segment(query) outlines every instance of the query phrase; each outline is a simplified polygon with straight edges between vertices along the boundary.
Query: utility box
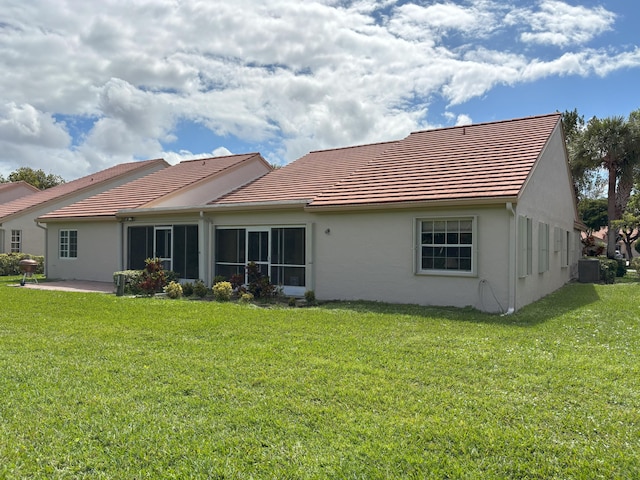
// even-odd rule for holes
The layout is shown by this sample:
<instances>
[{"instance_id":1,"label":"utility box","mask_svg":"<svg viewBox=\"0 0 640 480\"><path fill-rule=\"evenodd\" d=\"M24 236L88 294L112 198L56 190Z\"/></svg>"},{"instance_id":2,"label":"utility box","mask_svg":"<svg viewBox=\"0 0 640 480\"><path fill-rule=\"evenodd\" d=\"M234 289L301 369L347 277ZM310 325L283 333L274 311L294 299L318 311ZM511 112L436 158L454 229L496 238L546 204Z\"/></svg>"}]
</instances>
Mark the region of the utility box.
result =
<instances>
[{"instance_id":1,"label":"utility box","mask_svg":"<svg viewBox=\"0 0 640 480\"><path fill-rule=\"evenodd\" d=\"M117 274L116 277L116 296L122 296L124 295L126 280L126 276L123 274Z\"/></svg>"},{"instance_id":2,"label":"utility box","mask_svg":"<svg viewBox=\"0 0 640 480\"><path fill-rule=\"evenodd\" d=\"M579 282L584 283L598 283L600 280L600 261L597 259L587 258L578 260L578 278Z\"/></svg>"}]
</instances>

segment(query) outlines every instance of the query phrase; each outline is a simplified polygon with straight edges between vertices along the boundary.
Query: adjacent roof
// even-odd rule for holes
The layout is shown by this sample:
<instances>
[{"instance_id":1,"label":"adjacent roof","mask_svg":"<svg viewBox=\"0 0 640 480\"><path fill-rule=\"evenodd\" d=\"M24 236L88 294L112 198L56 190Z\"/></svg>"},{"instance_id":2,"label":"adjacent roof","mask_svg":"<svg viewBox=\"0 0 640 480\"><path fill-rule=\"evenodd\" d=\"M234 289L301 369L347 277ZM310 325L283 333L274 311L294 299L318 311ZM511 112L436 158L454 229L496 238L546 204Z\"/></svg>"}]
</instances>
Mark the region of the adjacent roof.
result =
<instances>
[{"instance_id":1,"label":"adjacent roof","mask_svg":"<svg viewBox=\"0 0 640 480\"><path fill-rule=\"evenodd\" d=\"M362 167L396 143L389 142L319 151L314 151L283 167L275 170L249 184L234 191L210 203L212 204L234 204L238 203L311 201L323 191L330 188L353 172Z\"/></svg>"},{"instance_id":2,"label":"adjacent roof","mask_svg":"<svg viewBox=\"0 0 640 480\"><path fill-rule=\"evenodd\" d=\"M38 193L39 189L25 181L21 180L17 182L0 183L0 191L6 191L18 188L25 188L33 191Z\"/></svg>"},{"instance_id":3,"label":"adjacent roof","mask_svg":"<svg viewBox=\"0 0 640 480\"><path fill-rule=\"evenodd\" d=\"M40 217L43 221L59 218L90 218L115 216L118 210L140 208L165 196L186 188L244 162L260 157L259 153L246 154L185 161L137 179L120 186L85 199Z\"/></svg>"},{"instance_id":4,"label":"adjacent roof","mask_svg":"<svg viewBox=\"0 0 640 480\"><path fill-rule=\"evenodd\" d=\"M326 208L374 205L390 205L409 202L450 201L477 199L515 198L519 195L536 162L561 118L560 113L518 119L416 132L401 141L313 152L211 203L219 206L292 201L306 201L309 208Z\"/></svg>"},{"instance_id":5,"label":"adjacent roof","mask_svg":"<svg viewBox=\"0 0 640 480\"><path fill-rule=\"evenodd\" d=\"M153 159L155 160L140 161L120 164L93 174L50 188L25 196L7 203L0 205L0 221L5 220L12 216L26 213L31 210L44 206L48 203L60 200L66 197L80 193L102 183L105 183L130 174L136 171L146 169L153 165L160 164L169 165L162 159Z\"/></svg>"},{"instance_id":6,"label":"adjacent roof","mask_svg":"<svg viewBox=\"0 0 640 480\"><path fill-rule=\"evenodd\" d=\"M518 196L554 130L561 120L561 113L542 116L417 132L400 141L342 181L325 190L310 203L310 207L344 206L471 199L482 199Z\"/></svg>"}]
</instances>

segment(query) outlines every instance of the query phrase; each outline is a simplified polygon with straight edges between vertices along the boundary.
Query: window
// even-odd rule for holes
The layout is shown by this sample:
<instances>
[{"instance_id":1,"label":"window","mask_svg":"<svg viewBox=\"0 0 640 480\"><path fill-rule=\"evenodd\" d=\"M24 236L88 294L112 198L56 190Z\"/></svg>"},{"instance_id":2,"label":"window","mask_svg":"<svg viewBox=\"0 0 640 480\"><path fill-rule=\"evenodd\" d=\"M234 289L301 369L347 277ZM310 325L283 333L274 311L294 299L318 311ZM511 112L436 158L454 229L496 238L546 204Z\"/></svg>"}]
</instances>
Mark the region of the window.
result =
<instances>
[{"instance_id":1,"label":"window","mask_svg":"<svg viewBox=\"0 0 640 480\"><path fill-rule=\"evenodd\" d=\"M146 259L156 257L161 258L164 268L174 270L180 279L199 279L199 250L198 225L175 225L173 226L137 226L128 228L128 269L144 269Z\"/></svg>"},{"instance_id":2,"label":"window","mask_svg":"<svg viewBox=\"0 0 640 480\"><path fill-rule=\"evenodd\" d=\"M418 273L459 274L475 274L474 240L476 235L475 230L476 218L418 219L418 242L419 248Z\"/></svg>"},{"instance_id":3,"label":"window","mask_svg":"<svg viewBox=\"0 0 640 480\"><path fill-rule=\"evenodd\" d=\"M60 230L59 235L59 254L60 258L77 258L77 230Z\"/></svg>"},{"instance_id":4,"label":"window","mask_svg":"<svg viewBox=\"0 0 640 480\"><path fill-rule=\"evenodd\" d=\"M229 279L236 274L244 276L247 263L252 262L256 263L262 273L269 276L272 283L283 287L286 294L297 295L304 294L306 282L306 227L260 227L256 226L244 228L216 228L215 257L215 274Z\"/></svg>"},{"instance_id":5,"label":"window","mask_svg":"<svg viewBox=\"0 0 640 480\"><path fill-rule=\"evenodd\" d=\"M532 270L533 264L532 259L533 247L532 243L533 239L532 226L532 219L524 216L519 216L518 219L519 254L519 259L518 266L520 278L525 277L532 274Z\"/></svg>"},{"instance_id":6,"label":"window","mask_svg":"<svg viewBox=\"0 0 640 480\"><path fill-rule=\"evenodd\" d=\"M246 262L246 230L241 227L236 229L216 229L215 251L216 271L216 276L222 276L229 280L235 274L244 275Z\"/></svg>"},{"instance_id":7,"label":"window","mask_svg":"<svg viewBox=\"0 0 640 480\"><path fill-rule=\"evenodd\" d=\"M22 251L22 231L20 230L11 230L11 237L10 252L13 253L18 253Z\"/></svg>"},{"instance_id":8,"label":"window","mask_svg":"<svg viewBox=\"0 0 640 480\"><path fill-rule=\"evenodd\" d=\"M538 225L538 272L543 273L549 270L549 225L541 222Z\"/></svg>"},{"instance_id":9,"label":"window","mask_svg":"<svg viewBox=\"0 0 640 480\"><path fill-rule=\"evenodd\" d=\"M305 228L273 228L271 232L271 282L278 285L305 286Z\"/></svg>"}]
</instances>

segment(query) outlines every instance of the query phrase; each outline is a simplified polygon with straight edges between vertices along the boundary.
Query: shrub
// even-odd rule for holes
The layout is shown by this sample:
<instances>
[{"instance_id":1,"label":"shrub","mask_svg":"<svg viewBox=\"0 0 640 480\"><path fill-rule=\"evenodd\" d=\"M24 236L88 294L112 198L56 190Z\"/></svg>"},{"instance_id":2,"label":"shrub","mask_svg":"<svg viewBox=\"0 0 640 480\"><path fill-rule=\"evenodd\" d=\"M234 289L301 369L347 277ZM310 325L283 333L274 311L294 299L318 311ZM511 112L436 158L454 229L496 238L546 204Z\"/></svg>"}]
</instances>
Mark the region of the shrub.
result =
<instances>
[{"instance_id":1,"label":"shrub","mask_svg":"<svg viewBox=\"0 0 640 480\"><path fill-rule=\"evenodd\" d=\"M154 295L154 294L162 291L167 282L166 276L159 258L150 258L145 260L145 268L142 272L139 286L143 293L149 295Z\"/></svg>"},{"instance_id":2,"label":"shrub","mask_svg":"<svg viewBox=\"0 0 640 480\"><path fill-rule=\"evenodd\" d=\"M296 305L296 298L294 297L290 297L288 300L288 306L293 307L297 306Z\"/></svg>"},{"instance_id":3,"label":"shrub","mask_svg":"<svg viewBox=\"0 0 640 480\"><path fill-rule=\"evenodd\" d=\"M239 302L245 304L247 304L251 302L254 298L254 297L251 293L247 292L243 292L245 293L242 293L239 299Z\"/></svg>"},{"instance_id":4,"label":"shrub","mask_svg":"<svg viewBox=\"0 0 640 480\"><path fill-rule=\"evenodd\" d=\"M219 301L230 301L233 291L231 283L226 281L216 283L213 287L213 294L215 299Z\"/></svg>"},{"instance_id":5,"label":"shrub","mask_svg":"<svg viewBox=\"0 0 640 480\"><path fill-rule=\"evenodd\" d=\"M194 293L194 287L193 283L189 282L185 282L182 286L183 294L185 297L189 297L193 295Z\"/></svg>"},{"instance_id":6,"label":"shrub","mask_svg":"<svg viewBox=\"0 0 640 480\"><path fill-rule=\"evenodd\" d=\"M220 282L227 281L226 277L223 275L216 275L213 279L213 285Z\"/></svg>"},{"instance_id":7,"label":"shrub","mask_svg":"<svg viewBox=\"0 0 640 480\"><path fill-rule=\"evenodd\" d=\"M640 257L633 257L630 263L630 267L635 270L637 275L640 276Z\"/></svg>"},{"instance_id":8,"label":"shrub","mask_svg":"<svg viewBox=\"0 0 640 480\"><path fill-rule=\"evenodd\" d=\"M117 287L118 275L124 275L125 286L124 287L124 293L129 294L138 295L144 293L140 287L142 272L141 270L126 270L114 272L113 277L114 287Z\"/></svg>"},{"instance_id":9,"label":"shrub","mask_svg":"<svg viewBox=\"0 0 640 480\"><path fill-rule=\"evenodd\" d=\"M39 256L31 255L24 253L9 253L7 254L0 254L0 276L17 275L22 274L20 269L19 262L24 259L31 259L37 261L38 264L35 271L36 274L44 274L44 256Z\"/></svg>"},{"instance_id":10,"label":"shrub","mask_svg":"<svg viewBox=\"0 0 640 480\"><path fill-rule=\"evenodd\" d=\"M316 303L316 299L315 292L312 290L306 290L304 296L306 301L308 305L315 305Z\"/></svg>"},{"instance_id":11,"label":"shrub","mask_svg":"<svg viewBox=\"0 0 640 480\"><path fill-rule=\"evenodd\" d=\"M616 274L617 277L623 277L625 276L627 271L626 260L624 259L616 259L617 263Z\"/></svg>"},{"instance_id":12,"label":"shrub","mask_svg":"<svg viewBox=\"0 0 640 480\"><path fill-rule=\"evenodd\" d=\"M164 287L164 291L169 298L176 299L181 298L183 294L183 290L181 284L175 281L171 281Z\"/></svg>"},{"instance_id":13,"label":"shrub","mask_svg":"<svg viewBox=\"0 0 640 480\"><path fill-rule=\"evenodd\" d=\"M618 261L613 259L600 258L600 280L607 284L611 284L615 283L616 274L618 267Z\"/></svg>"},{"instance_id":14,"label":"shrub","mask_svg":"<svg viewBox=\"0 0 640 480\"><path fill-rule=\"evenodd\" d=\"M195 283L193 289L193 293L200 298L205 298L208 292L208 288L207 287L202 280L198 279Z\"/></svg>"},{"instance_id":15,"label":"shrub","mask_svg":"<svg viewBox=\"0 0 640 480\"><path fill-rule=\"evenodd\" d=\"M278 295L278 290L276 286L271 283L269 277L261 273L259 267L255 262L250 262L246 267L248 284L247 289L249 293L252 293L255 298L268 299L272 299Z\"/></svg>"}]
</instances>

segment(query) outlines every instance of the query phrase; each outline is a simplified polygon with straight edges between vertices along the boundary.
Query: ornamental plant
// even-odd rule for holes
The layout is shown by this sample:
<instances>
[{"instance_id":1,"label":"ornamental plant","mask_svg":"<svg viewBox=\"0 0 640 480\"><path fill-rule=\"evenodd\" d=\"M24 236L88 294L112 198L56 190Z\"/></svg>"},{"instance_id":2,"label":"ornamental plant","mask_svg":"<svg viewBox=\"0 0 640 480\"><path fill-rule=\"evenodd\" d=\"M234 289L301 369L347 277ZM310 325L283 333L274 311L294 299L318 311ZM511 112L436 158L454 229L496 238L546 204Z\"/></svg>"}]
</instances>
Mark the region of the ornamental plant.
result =
<instances>
[{"instance_id":1,"label":"ornamental plant","mask_svg":"<svg viewBox=\"0 0 640 480\"><path fill-rule=\"evenodd\" d=\"M143 293L147 295L153 295L156 293L163 291L164 286L167 284L166 276L159 258L149 258L145 260L145 268L142 272L140 279L141 280L139 286Z\"/></svg>"},{"instance_id":2,"label":"ornamental plant","mask_svg":"<svg viewBox=\"0 0 640 480\"><path fill-rule=\"evenodd\" d=\"M233 291L231 283L227 281L222 281L214 284L213 288L213 292L214 298L218 301L230 301Z\"/></svg>"},{"instance_id":3,"label":"ornamental plant","mask_svg":"<svg viewBox=\"0 0 640 480\"><path fill-rule=\"evenodd\" d=\"M177 281L172 281L164 287L164 291L168 297L174 299L178 299L182 297L183 291L182 286Z\"/></svg>"}]
</instances>

